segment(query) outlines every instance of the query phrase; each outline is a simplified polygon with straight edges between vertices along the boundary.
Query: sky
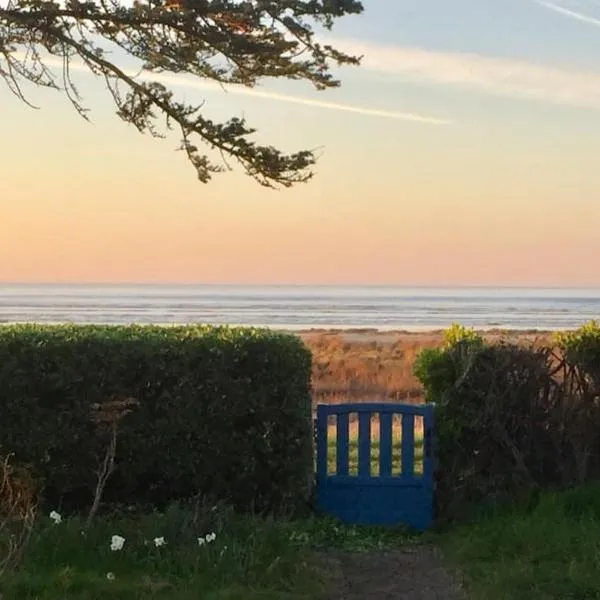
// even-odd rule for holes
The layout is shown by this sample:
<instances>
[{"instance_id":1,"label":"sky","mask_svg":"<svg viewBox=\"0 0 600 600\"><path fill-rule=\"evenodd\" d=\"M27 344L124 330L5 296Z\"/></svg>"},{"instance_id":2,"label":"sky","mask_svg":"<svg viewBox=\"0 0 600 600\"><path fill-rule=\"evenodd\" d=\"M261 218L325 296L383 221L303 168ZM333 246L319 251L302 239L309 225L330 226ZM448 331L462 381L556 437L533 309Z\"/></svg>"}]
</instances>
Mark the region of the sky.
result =
<instances>
[{"instance_id":1,"label":"sky","mask_svg":"<svg viewBox=\"0 0 600 600\"><path fill-rule=\"evenodd\" d=\"M341 68L342 88L317 93L304 82L264 82L257 90L220 90L200 81L173 75L166 79L180 98L204 105L207 114L218 119L244 115L258 130L257 138L290 151L320 147L316 176L310 183L279 191L266 190L237 169L202 185L178 148L176 134L159 141L142 135L119 119L101 82L83 71L74 74L93 122L81 120L63 95L49 90L26 89L37 110L27 107L0 84L0 111L3 116L0 149L0 282L110 282L548 286L600 286L600 0L364 0L365 13L341 19L328 37L341 49L365 56L361 67Z\"/></svg>"}]
</instances>

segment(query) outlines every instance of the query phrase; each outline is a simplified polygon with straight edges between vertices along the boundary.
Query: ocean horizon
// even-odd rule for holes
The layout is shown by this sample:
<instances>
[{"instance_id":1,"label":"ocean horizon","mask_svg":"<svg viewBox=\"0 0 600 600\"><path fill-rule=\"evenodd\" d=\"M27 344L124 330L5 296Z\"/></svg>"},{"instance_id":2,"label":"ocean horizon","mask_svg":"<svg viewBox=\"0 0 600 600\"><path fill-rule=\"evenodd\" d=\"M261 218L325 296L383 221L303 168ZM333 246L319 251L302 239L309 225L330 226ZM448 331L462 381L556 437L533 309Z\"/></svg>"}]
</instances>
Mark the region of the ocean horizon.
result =
<instances>
[{"instance_id":1,"label":"ocean horizon","mask_svg":"<svg viewBox=\"0 0 600 600\"><path fill-rule=\"evenodd\" d=\"M481 287L284 285L136 284L12 284L0 284L0 323L154 324L167 325L202 323L218 325L241 325L290 330L325 329L365 329L417 331L439 330L455 323L480 329L545 330L561 330L575 328L593 319L600 319L600 288Z\"/></svg>"}]
</instances>

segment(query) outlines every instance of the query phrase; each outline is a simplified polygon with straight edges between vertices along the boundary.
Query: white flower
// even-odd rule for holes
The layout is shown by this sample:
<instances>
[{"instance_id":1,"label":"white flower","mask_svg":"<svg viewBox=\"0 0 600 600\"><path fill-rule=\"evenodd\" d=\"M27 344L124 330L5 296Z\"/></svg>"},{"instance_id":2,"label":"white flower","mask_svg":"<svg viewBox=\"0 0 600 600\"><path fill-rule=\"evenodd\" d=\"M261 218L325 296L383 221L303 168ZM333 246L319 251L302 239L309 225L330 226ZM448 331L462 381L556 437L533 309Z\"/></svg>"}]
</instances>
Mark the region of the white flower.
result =
<instances>
[{"instance_id":1,"label":"white flower","mask_svg":"<svg viewBox=\"0 0 600 600\"><path fill-rule=\"evenodd\" d=\"M206 544L213 542L216 538L216 533L212 532L203 537L199 537L198 540L198 544L199 546L203 546Z\"/></svg>"},{"instance_id":2,"label":"white flower","mask_svg":"<svg viewBox=\"0 0 600 600\"><path fill-rule=\"evenodd\" d=\"M110 547L112 551L120 551L123 547L126 539L121 536L117 535L113 535L111 539L111 545Z\"/></svg>"},{"instance_id":3,"label":"white flower","mask_svg":"<svg viewBox=\"0 0 600 600\"><path fill-rule=\"evenodd\" d=\"M115 576L114 573L110 572L109 571L106 575L107 580L109 581L113 581L115 580Z\"/></svg>"},{"instance_id":4,"label":"white flower","mask_svg":"<svg viewBox=\"0 0 600 600\"><path fill-rule=\"evenodd\" d=\"M153 539L155 547L159 547L164 545L166 544L165 539L164 537L157 537Z\"/></svg>"},{"instance_id":5,"label":"white flower","mask_svg":"<svg viewBox=\"0 0 600 600\"><path fill-rule=\"evenodd\" d=\"M57 525L61 523L62 519L61 515L57 512L56 511L52 511L49 516L52 521Z\"/></svg>"}]
</instances>

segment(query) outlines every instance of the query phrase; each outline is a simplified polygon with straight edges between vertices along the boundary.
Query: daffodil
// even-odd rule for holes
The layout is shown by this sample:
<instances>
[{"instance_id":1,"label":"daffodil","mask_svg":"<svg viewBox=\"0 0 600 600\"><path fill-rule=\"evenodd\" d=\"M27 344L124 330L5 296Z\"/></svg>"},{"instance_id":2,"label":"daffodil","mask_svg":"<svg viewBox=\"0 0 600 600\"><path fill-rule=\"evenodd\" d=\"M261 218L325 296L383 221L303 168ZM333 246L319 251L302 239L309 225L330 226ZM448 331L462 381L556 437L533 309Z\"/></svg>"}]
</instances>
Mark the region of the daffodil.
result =
<instances>
[{"instance_id":1,"label":"daffodil","mask_svg":"<svg viewBox=\"0 0 600 600\"><path fill-rule=\"evenodd\" d=\"M198 545L201 546L213 542L216 538L216 534L213 532L206 535L207 536L199 537L198 540Z\"/></svg>"},{"instance_id":2,"label":"daffodil","mask_svg":"<svg viewBox=\"0 0 600 600\"><path fill-rule=\"evenodd\" d=\"M110 547L112 551L120 551L123 547L126 539L121 536L117 535L113 535L111 539L111 545Z\"/></svg>"}]
</instances>

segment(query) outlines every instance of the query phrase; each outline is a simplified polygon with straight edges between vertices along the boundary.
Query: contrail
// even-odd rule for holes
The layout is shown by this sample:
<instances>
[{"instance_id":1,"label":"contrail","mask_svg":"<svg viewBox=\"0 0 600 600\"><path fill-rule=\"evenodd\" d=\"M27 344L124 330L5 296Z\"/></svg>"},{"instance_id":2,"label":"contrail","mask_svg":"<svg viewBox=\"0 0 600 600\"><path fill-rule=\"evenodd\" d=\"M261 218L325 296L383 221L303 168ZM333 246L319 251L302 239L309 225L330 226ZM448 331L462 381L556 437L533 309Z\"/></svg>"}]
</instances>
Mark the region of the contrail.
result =
<instances>
[{"instance_id":1,"label":"contrail","mask_svg":"<svg viewBox=\"0 0 600 600\"><path fill-rule=\"evenodd\" d=\"M600 27L600 19L566 8L545 0L532 0L532 2L558 13L573 19Z\"/></svg>"},{"instance_id":2,"label":"contrail","mask_svg":"<svg viewBox=\"0 0 600 600\"><path fill-rule=\"evenodd\" d=\"M347 104L324 101L303 97L253 89L242 86L232 86L222 87L215 83L193 80L189 78L167 74L158 74L141 71L126 70L125 73L130 76L138 75L142 79L179 87L229 92L235 94L264 99L338 111L355 113L360 115L434 125L451 125L453 121L445 119L432 117L414 113L391 111ZM59 68L63 67L63 62L53 58L46 58L45 64ZM81 63L71 63L70 68L77 71L89 73L89 69Z\"/></svg>"},{"instance_id":3,"label":"contrail","mask_svg":"<svg viewBox=\"0 0 600 600\"><path fill-rule=\"evenodd\" d=\"M242 95L321 108L355 113L361 115L416 122L437 125L451 124L453 121L411 113L391 111L319 100L267 91L262 91L241 86L223 88L228 92ZM191 88L221 90L218 85L200 81L194 81L186 78L163 74L144 73L140 75L144 79L165 83L171 85Z\"/></svg>"}]
</instances>

